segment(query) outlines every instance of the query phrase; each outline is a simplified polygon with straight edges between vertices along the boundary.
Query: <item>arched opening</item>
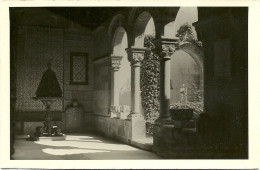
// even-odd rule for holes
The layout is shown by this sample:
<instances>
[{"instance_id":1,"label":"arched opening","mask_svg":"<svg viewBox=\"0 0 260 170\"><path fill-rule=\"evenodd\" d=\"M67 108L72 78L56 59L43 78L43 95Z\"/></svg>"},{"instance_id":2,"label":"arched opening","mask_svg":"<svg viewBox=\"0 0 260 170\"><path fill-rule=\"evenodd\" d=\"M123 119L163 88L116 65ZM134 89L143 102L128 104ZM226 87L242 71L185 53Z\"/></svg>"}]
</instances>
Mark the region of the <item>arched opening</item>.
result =
<instances>
[{"instance_id":1,"label":"arched opening","mask_svg":"<svg viewBox=\"0 0 260 170\"><path fill-rule=\"evenodd\" d=\"M193 102L198 100L196 94L197 91L201 89L201 83L200 83L202 75L200 69L200 68L191 56L182 50L179 50L174 53L171 58L171 103L175 103L181 101L182 99L182 94L181 90L183 86L186 88L187 92L187 96L186 100L189 102Z\"/></svg>"},{"instance_id":2,"label":"arched opening","mask_svg":"<svg viewBox=\"0 0 260 170\"><path fill-rule=\"evenodd\" d=\"M118 56L123 56L123 57L121 61L121 67L119 70L119 105L121 105L128 106L128 110L130 109L131 95L131 68L129 62L127 58L127 54L125 50L127 48L128 44L127 38L127 34L124 28L120 26L120 27L117 28L114 34L112 45L113 51L113 55Z\"/></svg>"},{"instance_id":3,"label":"arched opening","mask_svg":"<svg viewBox=\"0 0 260 170\"><path fill-rule=\"evenodd\" d=\"M193 112L196 117L204 110L203 91L203 53L197 39L197 34L194 27L192 25L193 23L198 21L198 13L196 7L181 7L178 12L175 20L167 24L164 29L164 33L167 38L178 38L178 44L175 52L172 54L171 59L171 98L170 102L173 109L193 109Z\"/></svg>"},{"instance_id":4,"label":"arched opening","mask_svg":"<svg viewBox=\"0 0 260 170\"><path fill-rule=\"evenodd\" d=\"M142 47L144 46L144 42L145 36L149 36L148 35L155 37L155 26L154 21L150 13L146 11L144 12L142 12L137 19L135 25L135 46L138 47Z\"/></svg>"},{"instance_id":5,"label":"arched opening","mask_svg":"<svg viewBox=\"0 0 260 170\"><path fill-rule=\"evenodd\" d=\"M146 122L146 131L148 135L152 133L152 125L159 115L159 71L158 73L159 67L159 59L158 55L154 53L154 47L153 41L155 38L155 24L153 18L149 12L146 11L141 13L137 19L135 27L135 47L146 47L146 52L145 52L143 61L141 63L141 74L140 78L141 96L141 104L142 114L144 115Z\"/></svg>"}]
</instances>

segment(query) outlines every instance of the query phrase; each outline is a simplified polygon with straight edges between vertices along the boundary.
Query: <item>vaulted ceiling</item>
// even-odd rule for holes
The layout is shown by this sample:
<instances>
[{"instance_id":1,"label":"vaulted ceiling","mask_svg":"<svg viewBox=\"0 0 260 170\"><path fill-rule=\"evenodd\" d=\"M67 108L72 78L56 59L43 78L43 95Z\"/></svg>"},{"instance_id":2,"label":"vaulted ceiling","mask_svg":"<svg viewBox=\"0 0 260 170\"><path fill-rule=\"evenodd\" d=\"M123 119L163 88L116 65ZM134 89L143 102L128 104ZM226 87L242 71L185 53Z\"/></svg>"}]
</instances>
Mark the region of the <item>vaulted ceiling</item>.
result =
<instances>
[{"instance_id":1,"label":"vaulted ceiling","mask_svg":"<svg viewBox=\"0 0 260 170\"><path fill-rule=\"evenodd\" d=\"M91 30L93 30L98 27L98 26L109 18L110 18L117 13L122 10L126 10L126 8L120 7L51 7L47 8L44 8L58 15L60 15L79 24L84 26Z\"/></svg>"}]
</instances>

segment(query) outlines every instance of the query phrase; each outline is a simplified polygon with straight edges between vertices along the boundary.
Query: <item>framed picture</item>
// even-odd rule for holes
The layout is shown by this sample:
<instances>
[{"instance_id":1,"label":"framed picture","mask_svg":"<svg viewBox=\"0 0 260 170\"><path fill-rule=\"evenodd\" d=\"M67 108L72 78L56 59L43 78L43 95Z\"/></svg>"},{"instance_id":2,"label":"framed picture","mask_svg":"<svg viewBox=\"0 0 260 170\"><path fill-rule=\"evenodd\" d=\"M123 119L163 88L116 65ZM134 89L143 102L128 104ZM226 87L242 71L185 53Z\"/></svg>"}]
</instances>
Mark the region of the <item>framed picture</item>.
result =
<instances>
[{"instance_id":1,"label":"framed picture","mask_svg":"<svg viewBox=\"0 0 260 170\"><path fill-rule=\"evenodd\" d=\"M88 83L88 55L87 53L77 52L71 52L70 57L70 84L75 85L87 85Z\"/></svg>"}]
</instances>

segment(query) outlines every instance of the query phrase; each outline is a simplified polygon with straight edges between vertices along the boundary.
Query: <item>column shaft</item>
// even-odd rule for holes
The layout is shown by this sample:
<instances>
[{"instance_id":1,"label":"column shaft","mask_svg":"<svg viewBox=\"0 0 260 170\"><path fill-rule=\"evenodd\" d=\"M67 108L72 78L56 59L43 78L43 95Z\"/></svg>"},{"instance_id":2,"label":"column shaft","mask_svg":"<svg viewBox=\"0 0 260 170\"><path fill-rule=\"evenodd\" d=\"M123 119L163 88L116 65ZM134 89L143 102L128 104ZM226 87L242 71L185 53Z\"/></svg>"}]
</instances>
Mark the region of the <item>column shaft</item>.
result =
<instances>
[{"instance_id":1,"label":"column shaft","mask_svg":"<svg viewBox=\"0 0 260 170\"><path fill-rule=\"evenodd\" d=\"M171 90L170 92L171 67L171 55L174 53L176 46L177 39L162 39L161 42L157 40L157 48L159 49L160 61L160 113L159 117L156 121L155 123L160 124L166 124L171 123L170 113L169 115Z\"/></svg>"},{"instance_id":2,"label":"column shaft","mask_svg":"<svg viewBox=\"0 0 260 170\"><path fill-rule=\"evenodd\" d=\"M111 117L117 117L119 105L119 71L121 63L122 57L123 56L113 56L113 54L110 58L111 76L111 99L110 97L111 102L110 111Z\"/></svg>"},{"instance_id":3,"label":"column shaft","mask_svg":"<svg viewBox=\"0 0 260 170\"><path fill-rule=\"evenodd\" d=\"M125 50L128 52L128 59L131 64L131 116L132 114L136 115L140 115L141 117L141 109L140 105L141 103L140 78L140 70L141 62L143 59L146 48L134 48L132 47Z\"/></svg>"},{"instance_id":4,"label":"column shaft","mask_svg":"<svg viewBox=\"0 0 260 170\"><path fill-rule=\"evenodd\" d=\"M133 65L132 68L132 76L133 81L131 82L132 86L131 90L134 91L130 94L132 95L131 100L132 104L132 108L131 108L133 113L135 113L139 114L141 112L140 107L141 96L140 95L140 65Z\"/></svg>"},{"instance_id":5,"label":"column shaft","mask_svg":"<svg viewBox=\"0 0 260 170\"><path fill-rule=\"evenodd\" d=\"M171 62L170 57L165 57L160 60L160 114L159 119L164 120L170 120L169 110L170 108L170 80Z\"/></svg>"},{"instance_id":6,"label":"column shaft","mask_svg":"<svg viewBox=\"0 0 260 170\"><path fill-rule=\"evenodd\" d=\"M120 71L116 70L111 70L111 105L119 105L119 81L118 72Z\"/></svg>"},{"instance_id":7,"label":"column shaft","mask_svg":"<svg viewBox=\"0 0 260 170\"><path fill-rule=\"evenodd\" d=\"M119 106L119 75L118 77L119 72L120 71L116 70L114 72L114 100L113 98L114 102L114 106L115 105Z\"/></svg>"}]
</instances>

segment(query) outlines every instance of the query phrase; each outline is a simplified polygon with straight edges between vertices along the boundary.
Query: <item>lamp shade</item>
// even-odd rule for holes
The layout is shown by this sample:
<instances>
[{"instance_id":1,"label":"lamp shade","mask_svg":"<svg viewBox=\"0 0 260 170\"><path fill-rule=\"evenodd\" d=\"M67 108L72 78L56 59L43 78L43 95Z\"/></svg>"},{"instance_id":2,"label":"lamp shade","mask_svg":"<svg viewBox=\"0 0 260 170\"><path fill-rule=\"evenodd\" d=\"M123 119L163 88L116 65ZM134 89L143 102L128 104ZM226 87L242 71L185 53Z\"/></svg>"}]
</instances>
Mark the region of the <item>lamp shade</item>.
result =
<instances>
[{"instance_id":1,"label":"lamp shade","mask_svg":"<svg viewBox=\"0 0 260 170\"><path fill-rule=\"evenodd\" d=\"M62 91L61 89L55 73L55 72L48 68L43 74L39 85L35 93L37 98L42 97L62 97Z\"/></svg>"}]
</instances>

